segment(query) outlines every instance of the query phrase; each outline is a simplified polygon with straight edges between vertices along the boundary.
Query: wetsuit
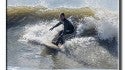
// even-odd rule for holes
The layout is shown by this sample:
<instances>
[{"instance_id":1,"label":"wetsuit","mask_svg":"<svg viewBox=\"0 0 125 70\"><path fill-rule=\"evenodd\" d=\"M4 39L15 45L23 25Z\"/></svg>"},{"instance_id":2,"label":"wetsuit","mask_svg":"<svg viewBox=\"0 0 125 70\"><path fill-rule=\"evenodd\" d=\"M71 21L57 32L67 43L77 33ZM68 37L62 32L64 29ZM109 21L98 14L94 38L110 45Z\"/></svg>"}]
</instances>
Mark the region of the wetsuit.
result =
<instances>
[{"instance_id":1,"label":"wetsuit","mask_svg":"<svg viewBox=\"0 0 125 70\"><path fill-rule=\"evenodd\" d=\"M63 30L58 33L58 37L57 35L53 40L54 41L55 38L57 38L57 41L56 42L51 42L57 45L60 43L61 44L63 44L64 43L63 38L64 35L73 33L74 31L74 27L71 22L64 18L63 20L62 20L57 24L52 28L54 28L62 24L64 25L64 30Z\"/></svg>"}]
</instances>

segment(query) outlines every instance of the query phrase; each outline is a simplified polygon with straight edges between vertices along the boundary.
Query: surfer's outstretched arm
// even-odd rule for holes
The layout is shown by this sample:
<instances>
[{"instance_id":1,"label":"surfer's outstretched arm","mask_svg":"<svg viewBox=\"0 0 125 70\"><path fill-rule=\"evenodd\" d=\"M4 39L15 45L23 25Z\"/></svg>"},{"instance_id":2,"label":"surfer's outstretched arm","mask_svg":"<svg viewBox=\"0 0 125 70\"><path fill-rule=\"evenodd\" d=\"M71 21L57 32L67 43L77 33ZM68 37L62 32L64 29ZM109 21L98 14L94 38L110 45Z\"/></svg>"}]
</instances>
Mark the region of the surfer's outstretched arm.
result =
<instances>
[{"instance_id":1,"label":"surfer's outstretched arm","mask_svg":"<svg viewBox=\"0 0 125 70\"><path fill-rule=\"evenodd\" d=\"M62 22L57 23L56 25L49 29L52 30L56 27L62 24L61 23Z\"/></svg>"}]
</instances>

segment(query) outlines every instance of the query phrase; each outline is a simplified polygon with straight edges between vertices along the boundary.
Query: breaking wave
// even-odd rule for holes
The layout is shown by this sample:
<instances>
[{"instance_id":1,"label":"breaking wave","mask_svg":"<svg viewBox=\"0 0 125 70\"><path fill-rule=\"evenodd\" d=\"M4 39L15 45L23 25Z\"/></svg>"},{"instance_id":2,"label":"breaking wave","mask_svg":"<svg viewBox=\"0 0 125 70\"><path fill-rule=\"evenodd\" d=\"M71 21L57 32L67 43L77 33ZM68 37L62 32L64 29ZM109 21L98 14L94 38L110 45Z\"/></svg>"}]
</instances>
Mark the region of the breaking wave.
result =
<instances>
[{"instance_id":1,"label":"breaking wave","mask_svg":"<svg viewBox=\"0 0 125 70\"><path fill-rule=\"evenodd\" d=\"M21 34L20 32L20 39L17 41L27 43L30 41L36 41L41 43L44 41L51 41L58 32L63 29L63 26L62 25L56 28L52 31L49 31L49 29L57 23L58 23L58 15L62 12L64 12L65 13L67 18L72 22L76 29L75 35L73 38L66 40L65 45L64 43L65 49L65 53L68 55L66 56L80 63L86 64L92 68L110 68L114 69L117 68L118 62L118 42L119 20L119 16L117 12L115 12L108 10L104 9L87 7L79 8L62 8L48 9L44 7L40 6L34 7L19 6L15 7L9 6L7 12L7 29L13 28L19 26L19 27L23 27L22 32Z\"/></svg>"}]
</instances>

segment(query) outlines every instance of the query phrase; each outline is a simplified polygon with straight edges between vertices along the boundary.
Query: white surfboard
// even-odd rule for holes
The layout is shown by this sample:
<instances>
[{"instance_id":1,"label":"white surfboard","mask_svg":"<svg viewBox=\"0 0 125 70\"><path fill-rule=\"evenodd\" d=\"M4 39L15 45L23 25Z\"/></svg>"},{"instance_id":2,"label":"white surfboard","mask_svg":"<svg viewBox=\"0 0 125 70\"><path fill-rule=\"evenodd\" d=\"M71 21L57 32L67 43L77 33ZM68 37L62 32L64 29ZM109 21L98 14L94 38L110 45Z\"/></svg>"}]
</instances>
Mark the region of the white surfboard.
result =
<instances>
[{"instance_id":1,"label":"white surfboard","mask_svg":"<svg viewBox=\"0 0 125 70\"><path fill-rule=\"evenodd\" d=\"M65 46L61 45L57 46L52 43L50 42L52 41L45 41L44 40L43 45L49 48L56 49L60 49L60 50Z\"/></svg>"},{"instance_id":2,"label":"white surfboard","mask_svg":"<svg viewBox=\"0 0 125 70\"><path fill-rule=\"evenodd\" d=\"M29 43L30 43L43 46L53 49L55 49L63 51L64 50L64 46L62 45L57 46L52 43L50 42L52 41L46 41L40 42L33 40L29 41Z\"/></svg>"}]
</instances>

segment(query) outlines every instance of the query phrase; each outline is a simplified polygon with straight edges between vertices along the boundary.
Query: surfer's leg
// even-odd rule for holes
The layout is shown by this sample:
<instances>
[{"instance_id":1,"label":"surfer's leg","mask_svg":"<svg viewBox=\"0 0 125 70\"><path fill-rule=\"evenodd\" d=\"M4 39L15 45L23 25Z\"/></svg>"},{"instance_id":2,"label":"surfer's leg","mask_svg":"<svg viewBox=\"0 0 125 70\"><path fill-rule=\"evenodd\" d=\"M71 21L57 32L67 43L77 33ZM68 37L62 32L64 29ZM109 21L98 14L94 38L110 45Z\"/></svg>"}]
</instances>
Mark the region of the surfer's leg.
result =
<instances>
[{"instance_id":1,"label":"surfer's leg","mask_svg":"<svg viewBox=\"0 0 125 70\"><path fill-rule=\"evenodd\" d=\"M58 38L56 43L59 44L62 40L62 36L58 36L60 37Z\"/></svg>"},{"instance_id":2,"label":"surfer's leg","mask_svg":"<svg viewBox=\"0 0 125 70\"><path fill-rule=\"evenodd\" d=\"M65 34L62 30L61 33L59 35L56 43L59 44L59 43L62 44L63 42L63 35Z\"/></svg>"},{"instance_id":3,"label":"surfer's leg","mask_svg":"<svg viewBox=\"0 0 125 70\"><path fill-rule=\"evenodd\" d=\"M63 37L60 39L60 43L61 45L65 43L64 42Z\"/></svg>"},{"instance_id":4,"label":"surfer's leg","mask_svg":"<svg viewBox=\"0 0 125 70\"><path fill-rule=\"evenodd\" d=\"M53 44L58 45L60 38L60 37L63 32L63 30L59 32L52 41Z\"/></svg>"},{"instance_id":5,"label":"surfer's leg","mask_svg":"<svg viewBox=\"0 0 125 70\"><path fill-rule=\"evenodd\" d=\"M66 31L65 29L63 32L62 30L62 32L59 36L57 43L59 44L60 42L61 45L65 43L64 39L62 38L66 35L72 33L71 31L67 32Z\"/></svg>"},{"instance_id":6,"label":"surfer's leg","mask_svg":"<svg viewBox=\"0 0 125 70\"><path fill-rule=\"evenodd\" d=\"M64 39L63 43L65 43L65 40L68 40L74 31L72 30L68 30L68 32L67 30L63 36L64 38L62 39Z\"/></svg>"},{"instance_id":7,"label":"surfer's leg","mask_svg":"<svg viewBox=\"0 0 125 70\"><path fill-rule=\"evenodd\" d=\"M61 43L59 44L64 44L65 42L63 39L64 36L68 34L71 34L75 31L70 30L69 32L63 31L61 31L59 35L56 43L58 44Z\"/></svg>"},{"instance_id":8,"label":"surfer's leg","mask_svg":"<svg viewBox=\"0 0 125 70\"><path fill-rule=\"evenodd\" d=\"M62 45L64 43L63 36L60 36L58 39L57 43Z\"/></svg>"}]
</instances>

